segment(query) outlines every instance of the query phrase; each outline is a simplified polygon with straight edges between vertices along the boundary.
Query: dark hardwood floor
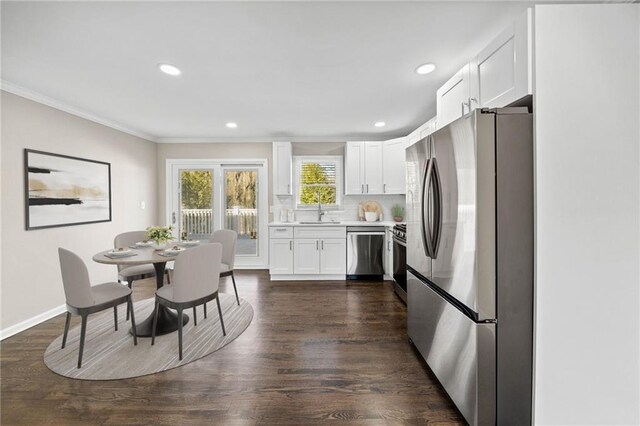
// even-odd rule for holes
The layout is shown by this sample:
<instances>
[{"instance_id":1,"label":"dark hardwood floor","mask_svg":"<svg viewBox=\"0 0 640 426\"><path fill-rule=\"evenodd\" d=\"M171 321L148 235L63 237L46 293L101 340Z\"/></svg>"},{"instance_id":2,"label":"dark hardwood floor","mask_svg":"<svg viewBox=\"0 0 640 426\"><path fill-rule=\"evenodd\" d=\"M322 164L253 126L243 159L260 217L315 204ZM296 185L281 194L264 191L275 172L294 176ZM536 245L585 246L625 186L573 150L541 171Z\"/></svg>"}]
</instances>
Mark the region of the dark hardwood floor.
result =
<instances>
[{"instance_id":1,"label":"dark hardwood floor","mask_svg":"<svg viewBox=\"0 0 640 426\"><path fill-rule=\"evenodd\" d=\"M253 305L255 313L252 324L239 338L218 352L182 367L153 375L124 380L106 381L84 381L65 378L50 372L43 362L43 354L49 343L63 331L64 319L62 315L3 341L1 345L1 421L2 425L23 424L41 425L50 424L322 424L334 419L365 425L424 424L442 425L464 424L463 419L428 369L407 341L406 324L406 309L393 292L390 283L346 282L269 282L267 271L236 271L239 294ZM155 287L152 279L135 283L134 300L152 296ZM222 279L221 292L233 293L232 283ZM149 339L141 339L140 345L150 345ZM72 327L79 323L74 317Z\"/></svg>"}]
</instances>

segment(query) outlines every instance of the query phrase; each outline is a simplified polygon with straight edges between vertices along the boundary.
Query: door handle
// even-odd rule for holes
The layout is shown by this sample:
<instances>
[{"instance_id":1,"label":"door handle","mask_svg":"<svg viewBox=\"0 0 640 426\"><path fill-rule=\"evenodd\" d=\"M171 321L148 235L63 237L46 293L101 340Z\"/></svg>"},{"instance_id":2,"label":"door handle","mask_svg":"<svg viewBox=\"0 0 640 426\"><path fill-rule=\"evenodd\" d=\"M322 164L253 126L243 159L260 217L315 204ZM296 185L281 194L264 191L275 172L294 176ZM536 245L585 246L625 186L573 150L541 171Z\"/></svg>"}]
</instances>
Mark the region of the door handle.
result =
<instances>
[{"instance_id":1,"label":"door handle","mask_svg":"<svg viewBox=\"0 0 640 426\"><path fill-rule=\"evenodd\" d=\"M422 248L424 249L424 253L427 257L431 257L431 243L427 237L427 218L425 214L429 200L428 196L429 194L429 172L431 169L431 160L429 157L424 166L424 177L422 180L422 189L420 197L420 233L422 237Z\"/></svg>"},{"instance_id":2,"label":"door handle","mask_svg":"<svg viewBox=\"0 0 640 426\"><path fill-rule=\"evenodd\" d=\"M316 240L316 249L318 252L319 248L319 242L320 241Z\"/></svg>"},{"instance_id":3,"label":"door handle","mask_svg":"<svg viewBox=\"0 0 640 426\"><path fill-rule=\"evenodd\" d=\"M294 241L290 240L290 245L289 243L290 247L290 251L294 250L293 249L293 242Z\"/></svg>"},{"instance_id":4,"label":"door handle","mask_svg":"<svg viewBox=\"0 0 640 426\"><path fill-rule=\"evenodd\" d=\"M361 193L364 193L364 184L361 184Z\"/></svg>"},{"instance_id":5,"label":"door handle","mask_svg":"<svg viewBox=\"0 0 640 426\"><path fill-rule=\"evenodd\" d=\"M366 191L367 195L369 192L368 188L369 186L370 185L366 184Z\"/></svg>"},{"instance_id":6,"label":"door handle","mask_svg":"<svg viewBox=\"0 0 640 426\"><path fill-rule=\"evenodd\" d=\"M176 222L176 213L174 212L172 212L172 224L175 224Z\"/></svg>"},{"instance_id":7,"label":"door handle","mask_svg":"<svg viewBox=\"0 0 640 426\"><path fill-rule=\"evenodd\" d=\"M442 197L442 189L440 176L436 158L434 157L432 162L434 191L434 205L433 209L434 215L434 225L432 231L432 244L431 248L432 254L432 258L436 259L442 231L442 218L443 214Z\"/></svg>"},{"instance_id":8,"label":"door handle","mask_svg":"<svg viewBox=\"0 0 640 426\"><path fill-rule=\"evenodd\" d=\"M322 240L321 243L321 250L324 250L324 240Z\"/></svg>"},{"instance_id":9,"label":"door handle","mask_svg":"<svg viewBox=\"0 0 640 426\"><path fill-rule=\"evenodd\" d=\"M383 183L383 193L386 193L386 183Z\"/></svg>"}]
</instances>

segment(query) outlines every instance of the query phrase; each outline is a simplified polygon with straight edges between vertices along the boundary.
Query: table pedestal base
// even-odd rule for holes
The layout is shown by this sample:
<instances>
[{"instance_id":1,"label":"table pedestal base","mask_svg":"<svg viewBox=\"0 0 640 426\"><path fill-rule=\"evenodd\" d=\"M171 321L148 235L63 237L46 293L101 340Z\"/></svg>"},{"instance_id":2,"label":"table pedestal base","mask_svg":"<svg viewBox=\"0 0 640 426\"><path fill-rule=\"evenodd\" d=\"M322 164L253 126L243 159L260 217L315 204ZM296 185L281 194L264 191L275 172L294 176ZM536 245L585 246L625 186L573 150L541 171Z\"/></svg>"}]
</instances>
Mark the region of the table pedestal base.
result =
<instances>
[{"instance_id":1,"label":"table pedestal base","mask_svg":"<svg viewBox=\"0 0 640 426\"><path fill-rule=\"evenodd\" d=\"M164 306L159 305L159 310L156 331L156 336L167 334L176 331L178 328L178 317L176 312L170 310ZM140 323L136 324L137 337L151 337L154 313L153 312L150 316ZM184 313L182 319L183 326L187 324L190 318Z\"/></svg>"}]
</instances>

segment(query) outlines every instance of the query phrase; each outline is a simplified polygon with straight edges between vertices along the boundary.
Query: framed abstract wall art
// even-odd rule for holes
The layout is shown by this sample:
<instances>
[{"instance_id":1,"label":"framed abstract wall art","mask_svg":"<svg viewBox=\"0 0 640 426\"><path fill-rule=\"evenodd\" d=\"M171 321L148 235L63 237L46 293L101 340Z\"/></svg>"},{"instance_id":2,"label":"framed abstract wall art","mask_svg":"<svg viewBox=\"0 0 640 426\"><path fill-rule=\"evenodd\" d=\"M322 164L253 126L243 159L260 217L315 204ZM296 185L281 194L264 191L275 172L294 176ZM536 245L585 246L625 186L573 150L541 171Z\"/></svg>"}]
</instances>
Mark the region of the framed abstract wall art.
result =
<instances>
[{"instance_id":1,"label":"framed abstract wall art","mask_svg":"<svg viewBox=\"0 0 640 426\"><path fill-rule=\"evenodd\" d=\"M110 163L39 151L24 149L25 202L26 228L28 230L111 221L112 214L111 209Z\"/></svg>"}]
</instances>

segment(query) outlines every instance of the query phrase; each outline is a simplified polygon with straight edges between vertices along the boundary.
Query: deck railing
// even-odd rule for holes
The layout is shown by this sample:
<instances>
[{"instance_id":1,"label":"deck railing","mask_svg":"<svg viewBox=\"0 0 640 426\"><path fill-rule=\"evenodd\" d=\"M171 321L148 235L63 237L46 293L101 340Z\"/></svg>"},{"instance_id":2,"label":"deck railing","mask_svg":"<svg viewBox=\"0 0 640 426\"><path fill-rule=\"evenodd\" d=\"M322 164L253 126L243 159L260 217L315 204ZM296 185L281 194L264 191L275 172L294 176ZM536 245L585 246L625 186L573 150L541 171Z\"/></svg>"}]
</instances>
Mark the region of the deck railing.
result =
<instances>
[{"instance_id":1,"label":"deck railing","mask_svg":"<svg viewBox=\"0 0 640 426\"><path fill-rule=\"evenodd\" d=\"M212 233L212 223L213 211L210 209L183 209L181 217L181 231L187 235L208 235ZM248 209L232 208L226 210L224 228L229 229L234 229L241 235L255 236L257 228L257 209Z\"/></svg>"}]
</instances>

